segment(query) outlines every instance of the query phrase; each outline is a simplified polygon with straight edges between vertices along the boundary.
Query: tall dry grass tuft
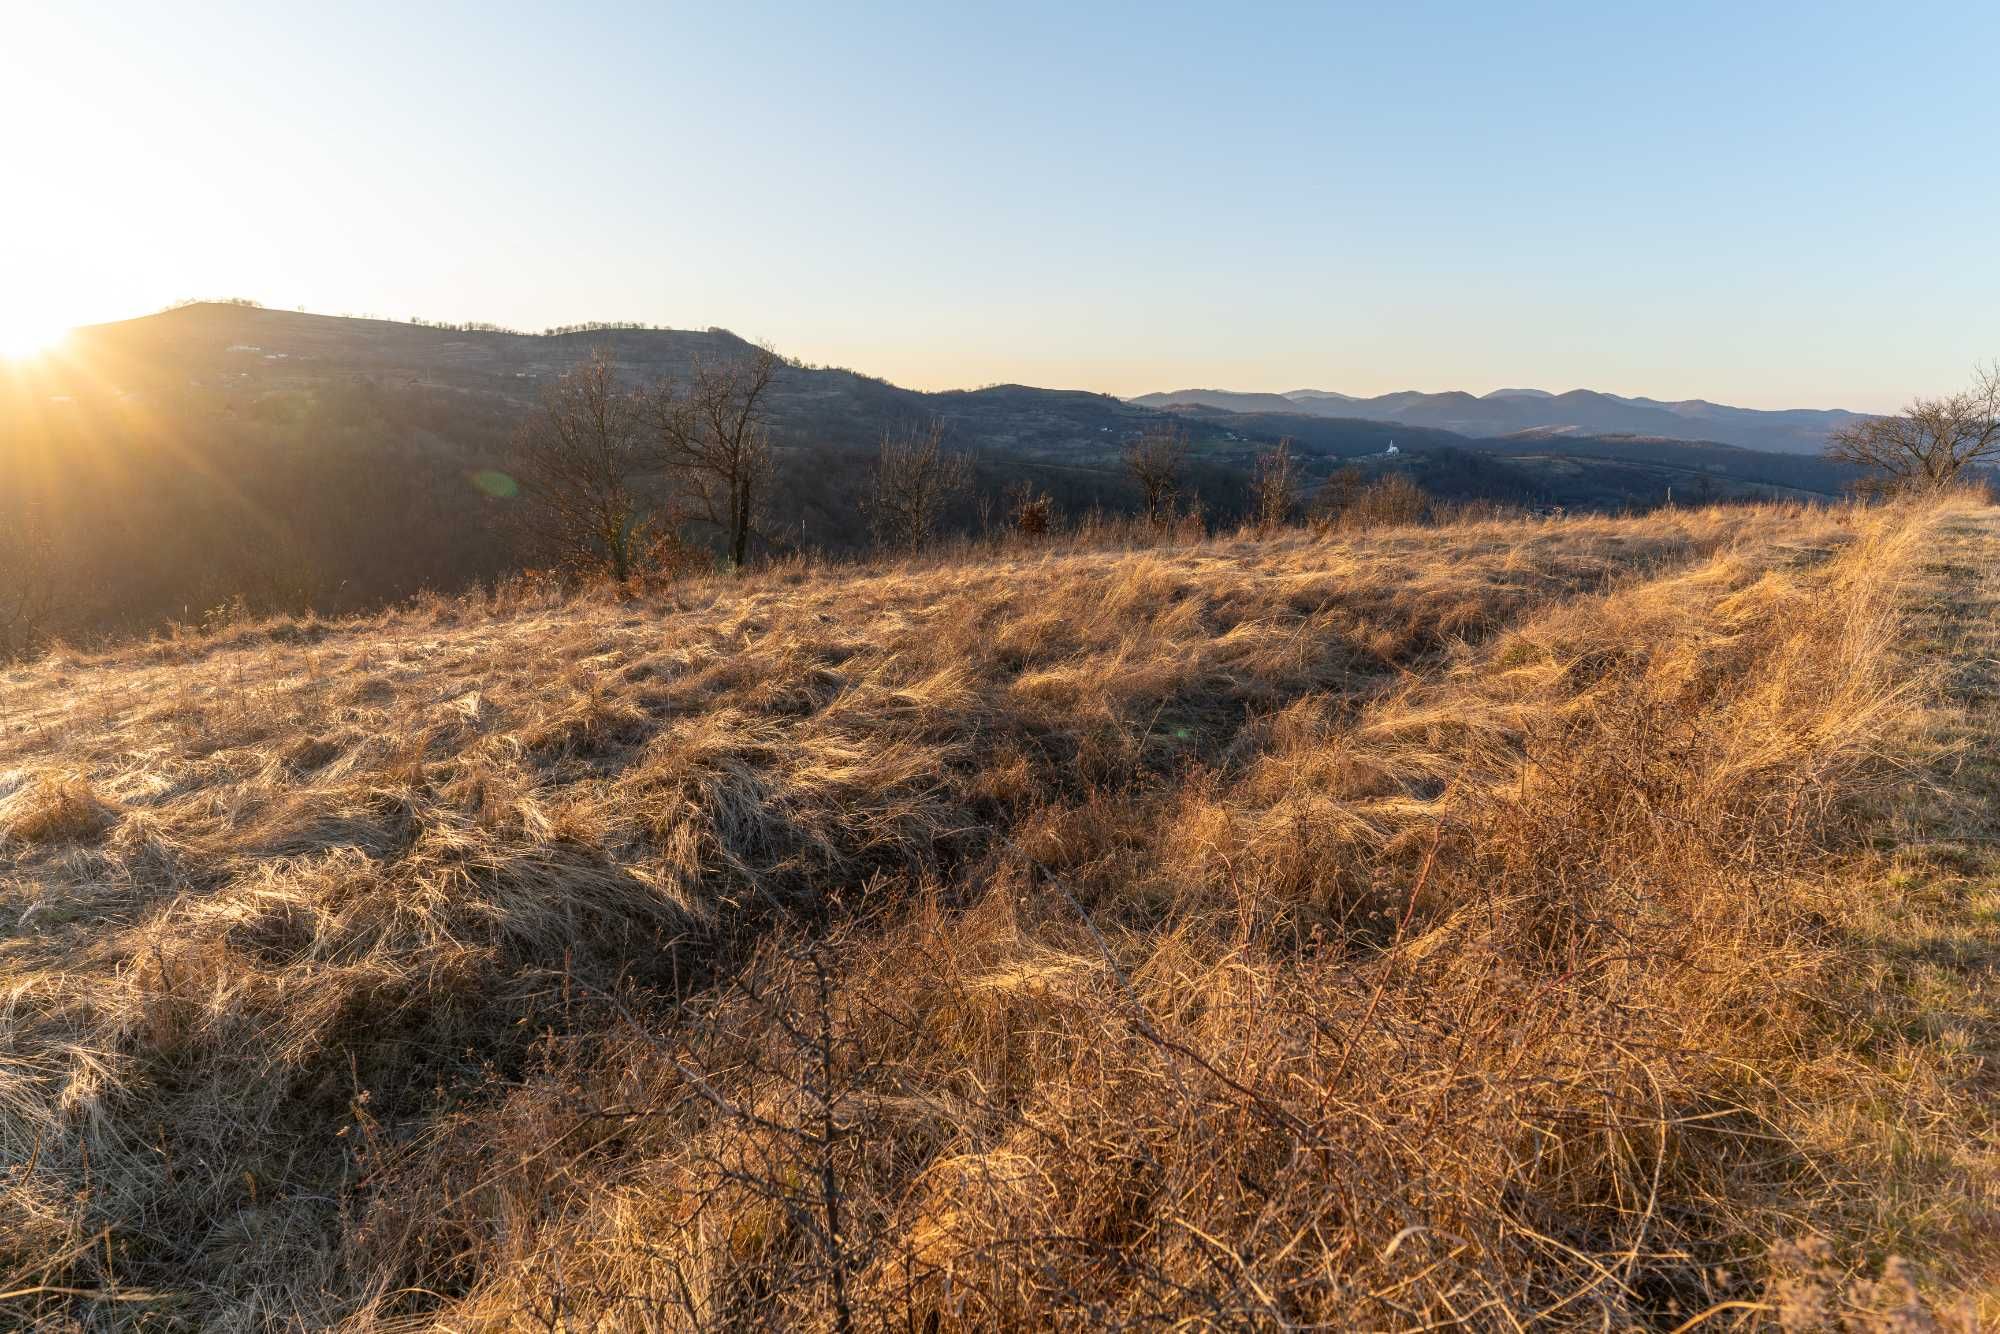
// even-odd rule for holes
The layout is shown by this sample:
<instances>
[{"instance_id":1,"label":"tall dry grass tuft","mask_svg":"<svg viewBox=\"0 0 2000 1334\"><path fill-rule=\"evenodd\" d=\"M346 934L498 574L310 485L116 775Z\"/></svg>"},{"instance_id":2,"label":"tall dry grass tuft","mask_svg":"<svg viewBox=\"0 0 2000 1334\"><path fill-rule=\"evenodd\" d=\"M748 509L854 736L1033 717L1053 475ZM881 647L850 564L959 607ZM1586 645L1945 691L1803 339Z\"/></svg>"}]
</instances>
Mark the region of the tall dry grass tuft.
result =
<instances>
[{"instance_id":1,"label":"tall dry grass tuft","mask_svg":"<svg viewBox=\"0 0 2000 1334\"><path fill-rule=\"evenodd\" d=\"M117 820L116 806L101 799L84 777L71 773L49 773L31 777L17 772L0 780L0 841L33 844L86 841L102 834Z\"/></svg>"},{"instance_id":2,"label":"tall dry grass tuft","mask_svg":"<svg viewBox=\"0 0 2000 1334\"><path fill-rule=\"evenodd\" d=\"M116 819L81 838L7 841L0 1149L17 1170L0 1218L0 1254L22 1319L559 1328L1028 1327L1110 1324L1673 1327L1715 1311L1774 1312L1772 1245L1831 1236L1843 1264L1873 1243L1855 1224L1868 1186L1812 1128L1814 1107L1884 1091L1843 1060L1838 998L1854 970L1828 876L1921 683L1896 667L1899 595L1935 513L1771 508L1616 520L1491 522L1121 552L1052 550L843 573L803 570L628 599L440 605L301 639L250 634L45 668L0 683L20 730L0 739L0 764L58 752Z\"/></svg>"}]
</instances>

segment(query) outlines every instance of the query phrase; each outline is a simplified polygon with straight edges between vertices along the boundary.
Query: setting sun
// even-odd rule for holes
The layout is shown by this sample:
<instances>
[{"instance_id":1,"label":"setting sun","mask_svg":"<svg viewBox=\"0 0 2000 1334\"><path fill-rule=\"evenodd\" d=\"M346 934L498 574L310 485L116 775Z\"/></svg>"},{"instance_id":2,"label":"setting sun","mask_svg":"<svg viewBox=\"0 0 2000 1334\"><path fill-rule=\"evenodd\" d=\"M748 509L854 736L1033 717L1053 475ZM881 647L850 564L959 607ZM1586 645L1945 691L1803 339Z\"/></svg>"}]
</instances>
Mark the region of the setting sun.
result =
<instances>
[{"instance_id":1,"label":"setting sun","mask_svg":"<svg viewBox=\"0 0 2000 1334\"><path fill-rule=\"evenodd\" d=\"M32 359L46 353L65 338L76 323L76 307L65 302L63 293L48 274L31 272L11 273L7 292L0 294L0 361L19 361Z\"/></svg>"},{"instance_id":2,"label":"setting sun","mask_svg":"<svg viewBox=\"0 0 2000 1334\"><path fill-rule=\"evenodd\" d=\"M17 361L35 358L51 350L67 336L68 330L62 325L30 319L17 322L4 314L0 314L0 360Z\"/></svg>"}]
</instances>

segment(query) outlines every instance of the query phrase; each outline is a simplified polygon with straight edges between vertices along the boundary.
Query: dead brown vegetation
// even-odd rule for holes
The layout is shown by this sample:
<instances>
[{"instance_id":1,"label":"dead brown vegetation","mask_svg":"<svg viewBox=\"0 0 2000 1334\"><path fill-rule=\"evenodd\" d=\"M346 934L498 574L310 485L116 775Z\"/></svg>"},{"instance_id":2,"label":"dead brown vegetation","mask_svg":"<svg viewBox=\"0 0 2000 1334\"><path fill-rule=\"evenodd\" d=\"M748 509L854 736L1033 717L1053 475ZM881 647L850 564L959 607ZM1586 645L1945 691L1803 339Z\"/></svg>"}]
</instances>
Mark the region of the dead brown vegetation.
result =
<instances>
[{"instance_id":1,"label":"dead brown vegetation","mask_svg":"<svg viewBox=\"0 0 2000 1334\"><path fill-rule=\"evenodd\" d=\"M1944 1213L1893 1237L1932 1266L1842 1287L1890 1236L1872 1204L1885 1139L1829 1112L1915 1096L1861 1058L1841 1003L1858 972L1836 863L1923 688L1898 658L1899 592L1937 512L1769 508L1562 522L1495 522L1114 551L1046 550L872 572L789 569L614 598L523 587L341 627L251 626L1 676L0 943L0 1154L14 1170L0 1215L6 1310L22 1320L541 1328L1574 1325L1672 1328L1718 1313L1776 1321L1795 1246L1840 1268L1828 1301L1918 1310L1977 1287L1977 1230L1994 1220L1972 1185L1939 1186ZM1929 1116L1958 1115L1950 1088L1923 1088Z\"/></svg>"},{"instance_id":2,"label":"dead brown vegetation","mask_svg":"<svg viewBox=\"0 0 2000 1334\"><path fill-rule=\"evenodd\" d=\"M1123 449L1123 461L1127 472L1139 491L1141 516L1150 524L1161 528L1173 524L1182 480L1190 453L1189 436L1184 427L1170 420L1151 426Z\"/></svg>"},{"instance_id":3,"label":"dead brown vegetation","mask_svg":"<svg viewBox=\"0 0 2000 1334\"><path fill-rule=\"evenodd\" d=\"M1866 470L1861 489L1884 494L1930 494L1955 485L1966 469L2000 453L2000 361L1975 369L1972 387L1956 394L1935 398L1918 397L1900 414L1862 419L1833 433L1824 452L1831 458Z\"/></svg>"}]
</instances>

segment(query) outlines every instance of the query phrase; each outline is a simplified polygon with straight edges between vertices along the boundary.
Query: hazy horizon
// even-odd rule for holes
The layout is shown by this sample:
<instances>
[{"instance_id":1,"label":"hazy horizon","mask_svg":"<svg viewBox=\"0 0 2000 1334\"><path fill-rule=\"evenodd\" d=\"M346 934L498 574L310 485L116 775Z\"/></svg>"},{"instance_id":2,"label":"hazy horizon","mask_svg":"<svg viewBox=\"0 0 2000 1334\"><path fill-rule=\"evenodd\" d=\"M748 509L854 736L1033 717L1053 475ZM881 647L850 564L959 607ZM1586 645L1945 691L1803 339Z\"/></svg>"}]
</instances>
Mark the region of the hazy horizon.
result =
<instances>
[{"instance_id":1,"label":"hazy horizon","mask_svg":"<svg viewBox=\"0 0 2000 1334\"><path fill-rule=\"evenodd\" d=\"M881 9L861 19L782 5L723 12L601 5L579 15L508 6L297 14L232 3L181 14L113 5L9 6L0 106L16 130L10 178L30 205L0 219L9 264L0 338L16 348L68 326L137 316L183 298L243 295L282 308L540 327L598 320L727 327L807 361L852 367L921 390L1010 382L1129 395L1196 387L1271 392L1586 388L1654 399L1879 411L1956 385L2000 346L2000 279L1985 232L2000 186L1975 171L1982 108L1975 81L1932 77L1938 32L1975 51L2000 34L1997 15L1915 4L1886 17L1859 4L1614 14L1575 4L1504 16L1458 2L1398 12L1263 9L1254 23L1183 12ZM1936 179L1953 183L1950 209L1909 206Z\"/></svg>"}]
</instances>

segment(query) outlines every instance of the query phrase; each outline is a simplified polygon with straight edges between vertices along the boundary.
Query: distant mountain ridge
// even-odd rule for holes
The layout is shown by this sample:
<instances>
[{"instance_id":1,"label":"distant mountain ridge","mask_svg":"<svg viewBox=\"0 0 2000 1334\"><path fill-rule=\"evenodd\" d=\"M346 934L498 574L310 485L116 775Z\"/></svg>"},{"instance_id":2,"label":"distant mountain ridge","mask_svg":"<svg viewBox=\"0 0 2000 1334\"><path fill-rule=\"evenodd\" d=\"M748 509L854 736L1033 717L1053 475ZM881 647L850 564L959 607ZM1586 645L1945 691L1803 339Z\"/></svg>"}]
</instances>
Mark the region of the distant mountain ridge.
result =
<instances>
[{"instance_id":1,"label":"distant mountain ridge","mask_svg":"<svg viewBox=\"0 0 2000 1334\"><path fill-rule=\"evenodd\" d=\"M1246 413L1287 412L1405 424L1449 431L1473 437L1506 437L1522 431L1568 431L1587 435L1626 434L1682 440L1720 442L1755 449L1788 453L1818 453L1831 433L1865 415L1837 409L1757 410L1693 399L1673 402L1580 389L1559 393L1530 388L1502 388L1479 397L1463 391L1432 393L1406 390L1365 399L1325 390L1301 389L1282 394L1195 389L1140 395L1127 401L1155 409L1190 406Z\"/></svg>"},{"instance_id":2,"label":"distant mountain ridge","mask_svg":"<svg viewBox=\"0 0 2000 1334\"><path fill-rule=\"evenodd\" d=\"M1233 413L1300 416L1446 431L1472 440L1559 433L1721 443L1794 455L1819 453L1828 434L1860 416L1840 410L1753 410L1696 399L1674 402L1580 390L1558 393L1529 387L1501 388L1484 395L1406 391L1365 398L1312 387L1274 394L1191 388L1130 398L1014 385L926 394L852 371L793 365L782 371L773 404L783 425L837 443L871 446L885 426L939 415L962 421L969 441L1050 451L1138 429L1158 409L1197 407ZM729 331L605 327L542 335L315 315L242 305L201 304L138 319L77 330L73 338L112 380L134 386L169 366L180 382L278 386L356 375L385 376L522 402L531 401L540 384L599 349L608 349L635 383L684 372L694 358L726 358L746 352L750 345Z\"/></svg>"}]
</instances>

